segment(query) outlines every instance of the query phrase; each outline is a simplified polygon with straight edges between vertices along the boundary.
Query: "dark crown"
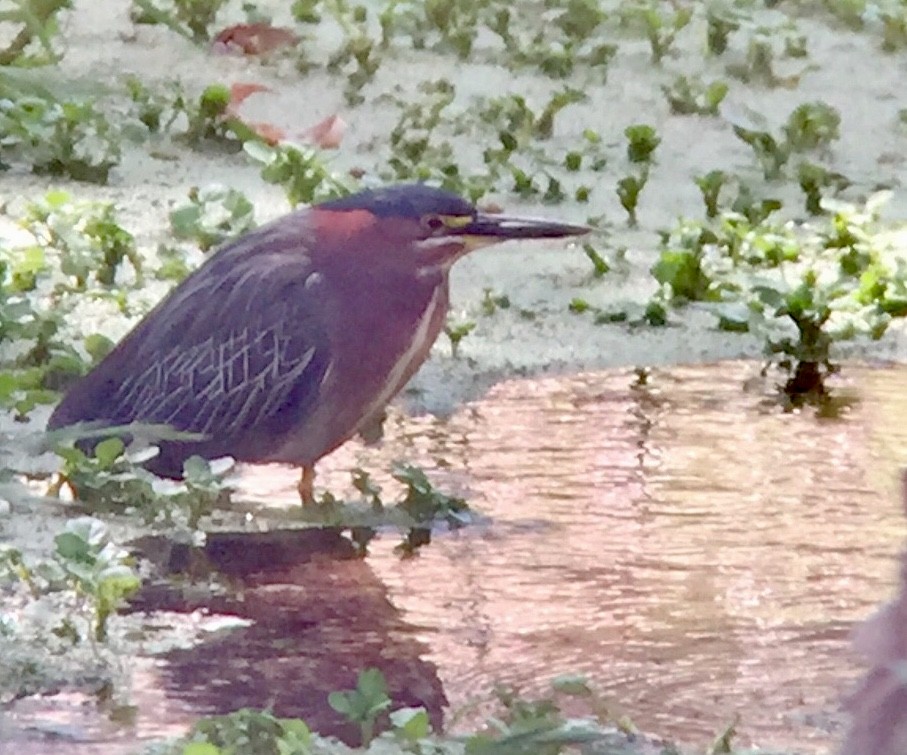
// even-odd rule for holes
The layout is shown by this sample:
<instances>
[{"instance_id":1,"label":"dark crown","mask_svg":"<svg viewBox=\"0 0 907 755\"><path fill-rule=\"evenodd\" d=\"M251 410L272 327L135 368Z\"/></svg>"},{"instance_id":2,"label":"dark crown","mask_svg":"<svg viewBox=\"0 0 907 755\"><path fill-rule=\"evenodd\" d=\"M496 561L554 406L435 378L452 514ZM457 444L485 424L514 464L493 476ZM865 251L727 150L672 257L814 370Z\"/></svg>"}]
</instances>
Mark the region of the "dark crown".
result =
<instances>
[{"instance_id":1,"label":"dark crown","mask_svg":"<svg viewBox=\"0 0 907 755\"><path fill-rule=\"evenodd\" d=\"M398 185L366 190L339 199L323 202L317 206L322 209L334 211L366 210L379 217L401 217L418 219L430 214L452 216L470 216L475 214L475 208L468 202L455 194L419 183Z\"/></svg>"}]
</instances>

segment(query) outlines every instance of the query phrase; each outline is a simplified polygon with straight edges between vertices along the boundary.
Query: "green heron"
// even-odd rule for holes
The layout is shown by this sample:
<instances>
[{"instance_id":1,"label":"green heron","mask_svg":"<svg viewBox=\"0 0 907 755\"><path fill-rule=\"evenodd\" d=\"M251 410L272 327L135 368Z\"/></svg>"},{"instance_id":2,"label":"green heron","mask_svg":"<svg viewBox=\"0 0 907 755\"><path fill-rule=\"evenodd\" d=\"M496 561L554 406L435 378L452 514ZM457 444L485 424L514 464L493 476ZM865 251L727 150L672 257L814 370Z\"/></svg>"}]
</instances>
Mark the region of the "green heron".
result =
<instances>
[{"instance_id":1,"label":"green heron","mask_svg":"<svg viewBox=\"0 0 907 755\"><path fill-rule=\"evenodd\" d=\"M586 233L585 227L543 220L482 213L459 196L418 183L369 190L297 211L226 243L165 297L93 370L70 389L49 420L50 429L86 422L112 427L135 423L168 425L198 438L161 441L159 454L145 465L151 471L164 477L181 478L184 460L195 454L208 459L226 456L248 463L287 463L303 467L299 490L304 503L313 501L314 463L356 434L376 424L388 403L419 369L444 326L449 302L449 272L453 263L475 248L512 239L560 238Z\"/></svg>"}]
</instances>

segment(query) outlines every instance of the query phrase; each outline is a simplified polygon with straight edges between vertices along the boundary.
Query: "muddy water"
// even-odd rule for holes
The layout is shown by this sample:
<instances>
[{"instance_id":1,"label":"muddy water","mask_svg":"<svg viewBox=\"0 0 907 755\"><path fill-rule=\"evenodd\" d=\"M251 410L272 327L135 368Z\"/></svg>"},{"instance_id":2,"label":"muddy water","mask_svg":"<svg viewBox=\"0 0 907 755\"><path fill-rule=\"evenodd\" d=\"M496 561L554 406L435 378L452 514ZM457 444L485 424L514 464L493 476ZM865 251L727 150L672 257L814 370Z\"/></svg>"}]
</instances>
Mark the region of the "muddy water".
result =
<instances>
[{"instance_id":1,"label":"muddy water","mask_svg":"<svg viewBox=\"0 0 907 755\"><path fill-rule=\"evenodd\" d=\"M135 721L115 727L87 699L59 696L19 701L1 738L23 753L56 752L85 755L134 752L136 743L179 731L199 715L267 705L280 715L305 717L317 729L355 739L326 703L327 692L351 686L359 669L376 665L386 672L393 697L402 704L426 706L437 724L444 713L475 703L471 721L482 716L494 684L514 684L526 693L544 692L553 674L582 673L641 729L700 746L740 713L740 742L804 753L831 752L847 724L839 702L862 670L850 649L850 629L894 591L895 557L907 536L895 484L907 454L907 368L849 368L835 411L783 413L751 363L655 370L643 379L631 370L504 383L447 419L391 417L380 448L349 444L320 465L320 481L339 493L348 485L348 469L357 464L377 473L398 458L425 466L440 487L466 493L483 520L459 532L440 535L414 559L400 560L391 533L381 537L362 561L337 531L275 531L212 534L202 552L159 538L142 546L159 568L191 577L148 584L132 607L149 627L230 615L242 623L204 633L202 642L131 662ZM296 472L275 466L245 469L240 496L290 510L297 508Z\"/></svg>"},{"instance_id":2,"label":"muddy water","mask_svg":"<svg viewBox=\"0 0 907 755\"><path fill-rule=\"evenodd\" d=\"M700 744L740 713L742 741L806 752L827 752L845 725L839 702L861 669L849 646L851 627L891 594L895 580L894 557L907 535L895 491L898 466L907 460L907 369L851 368L841 391L846 401L827 416L779 411L750 364L723 364L652 372L645 381L632 372L590 374L546 380L508 382L447 420L397 418L381 449L357 452L349 447L327 462L323 479L342 486L345 466L357 461L375 469L401 457L435 470L434 480L449 487L467 487L472 502L492 523L437 539L414 560L400 561L386 537L367 561L438 672L451 707L457 709L504 681L537 692L554 673L584 672L643 729ZM273 469L249 472L245 485L274 500L275 494L293 501L295 477Z\"/></svg>"}]
</instances>

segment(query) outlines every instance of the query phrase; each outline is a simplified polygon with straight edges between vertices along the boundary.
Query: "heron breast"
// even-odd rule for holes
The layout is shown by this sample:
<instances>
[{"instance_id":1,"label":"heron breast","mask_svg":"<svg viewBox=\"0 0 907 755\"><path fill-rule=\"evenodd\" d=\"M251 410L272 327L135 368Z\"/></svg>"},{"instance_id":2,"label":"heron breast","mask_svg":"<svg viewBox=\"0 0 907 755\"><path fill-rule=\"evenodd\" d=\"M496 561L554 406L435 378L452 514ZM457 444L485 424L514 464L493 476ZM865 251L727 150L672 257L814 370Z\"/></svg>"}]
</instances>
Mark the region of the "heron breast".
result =
<instances>
[{"instance_id":1,"label":"heron breast","mask_svg":"<svg viewBox=\"0 0 907 755\"><path fill-rule=\"evenodd\" d=\"M446 299L444 287L439 285L434 291L413 333L409 345L399 357L389 373L380 391L363 414L363 423L369 420L382 410L405 385L427 356L437 335L437 330L434 326L439 316L444 316L439 310L446 308Z\"/></svg>"}]
</instances>

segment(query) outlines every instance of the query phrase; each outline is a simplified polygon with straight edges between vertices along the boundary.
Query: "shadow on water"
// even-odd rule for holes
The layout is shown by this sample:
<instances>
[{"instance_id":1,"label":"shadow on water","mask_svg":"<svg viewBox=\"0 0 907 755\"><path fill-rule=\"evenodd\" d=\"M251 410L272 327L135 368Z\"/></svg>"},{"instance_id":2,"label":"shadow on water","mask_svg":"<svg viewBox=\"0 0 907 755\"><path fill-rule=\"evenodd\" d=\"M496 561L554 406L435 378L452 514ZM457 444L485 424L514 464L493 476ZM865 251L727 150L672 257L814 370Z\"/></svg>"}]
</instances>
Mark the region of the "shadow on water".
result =
<instances>
[{"instance_id":1,"label":"shadow on water","mask_svg":"<svg viewBox=\"0 0 907 755\"><path fill-rule=\"evenodd\" d=\"M334 529L257 533L211 533L202 548L177 543L156 536L135 543L171 580L151 583L131 603L131 611L206 612L248 619L249 625L220 632L200 645L168 652L161 657L161 680L168 693L200 714L223 714L242 707L269 708L276 716L304 718L313 729L357 744L360 730L347 724L326 702L329 691L354 687L358 672L367 667L379 667L388 679L389 692L398 704L426 707L436 726L440 726L442 708L446 702L435 667L423 659L427 650L387 598L387 590L364 559L357 558L352 544ZM199 591L198 585L210 584L213 578L222 589Z\"/></svg>"},{"instance_id":2,"label":"shadow on water","mask_svg":"<svg viewBox=\"0 0 907 755\"><path fill-rule=\"evenodd\" d=\"M386 673L396 704L425 705L437 723L447 700L452 711L476 702L471 725L484 715L495 684L511 684L527 694L543 693L553 675L582 672L643 730L701 745L740 713L740 742L806 753L828 753L843 736L842 700L862 670L849 645L852 628L894 592L897 554L907 532L899 510L897 483L907 452L907 369L848 367L835 412L782 412L753 364L727 363L638 373L627 371L506 382L445 420L392 414L383 443L375 449L349 444L321 464L319 481L339 494L349 485L348 469L362 465L387 486L380 473L398 458L425 467L438 485L466 495L490 523L439 537L416 558L403 560L393 552L394 536L376 539L362 561L336 530L211 534L203 550L147 538L141 548L169 579L147 586L132 607L166 623L172 612L239 616L247 624L208 633L200 644L153 658L153 672L133 676L133 693L141 715L158 717L144 728L146 738L174 720L183 725L201 714L271 706L278 715L304 717L314 728L356 739L325 702L329 691L353 686L358 670L375 665ZM296 470L260 466L243 471L238 496L282 509L298 506Z\"/></svg>"}]
</instances>

